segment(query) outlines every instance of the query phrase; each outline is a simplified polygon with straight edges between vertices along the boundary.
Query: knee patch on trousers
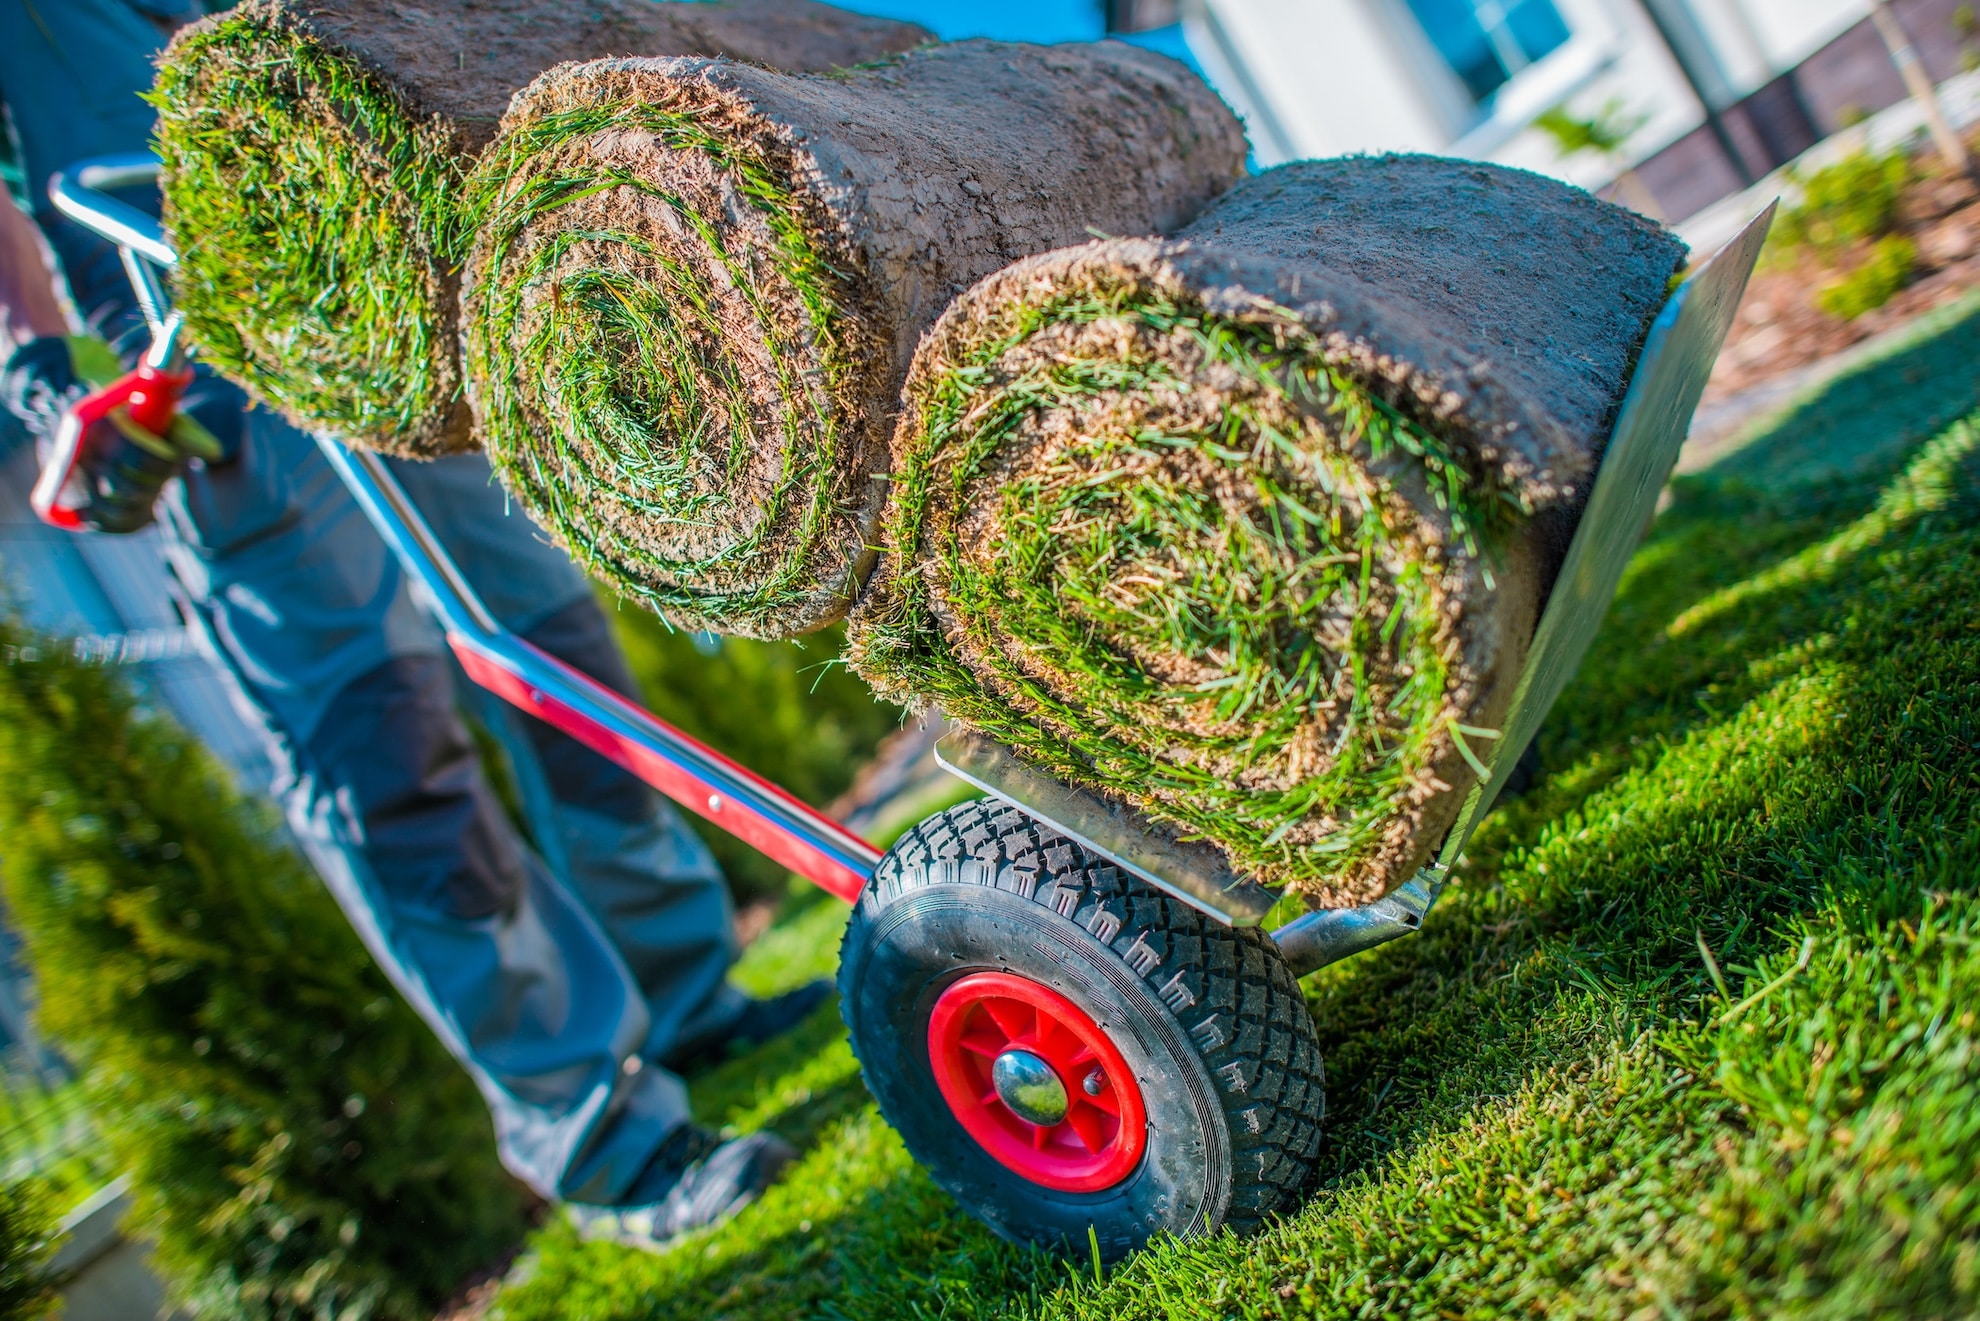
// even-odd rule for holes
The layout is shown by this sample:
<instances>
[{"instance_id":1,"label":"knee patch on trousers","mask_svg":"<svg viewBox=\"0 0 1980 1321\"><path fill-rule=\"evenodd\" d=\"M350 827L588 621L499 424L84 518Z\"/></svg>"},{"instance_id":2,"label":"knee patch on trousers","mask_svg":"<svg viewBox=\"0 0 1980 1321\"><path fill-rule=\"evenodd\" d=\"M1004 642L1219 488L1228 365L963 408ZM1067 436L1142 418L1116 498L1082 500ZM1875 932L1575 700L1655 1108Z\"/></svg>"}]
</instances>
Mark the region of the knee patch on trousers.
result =
<instances>
[{"instance_id":1,"label":"knee patch on trousers","mask_svg":"<svg viewBox=\"0 0 1980 1321\"><path fill-rule=\"evenodd\" d=\"M433 656L397 657L350 684L332 699L305 748L312 769L349 813L379 882L400 902L416 903L463 918L483 917L513 909L525 880L522 846L482 773L474 744L455 708L453 682L445 659Z\"/></svg>"}]
</instances>

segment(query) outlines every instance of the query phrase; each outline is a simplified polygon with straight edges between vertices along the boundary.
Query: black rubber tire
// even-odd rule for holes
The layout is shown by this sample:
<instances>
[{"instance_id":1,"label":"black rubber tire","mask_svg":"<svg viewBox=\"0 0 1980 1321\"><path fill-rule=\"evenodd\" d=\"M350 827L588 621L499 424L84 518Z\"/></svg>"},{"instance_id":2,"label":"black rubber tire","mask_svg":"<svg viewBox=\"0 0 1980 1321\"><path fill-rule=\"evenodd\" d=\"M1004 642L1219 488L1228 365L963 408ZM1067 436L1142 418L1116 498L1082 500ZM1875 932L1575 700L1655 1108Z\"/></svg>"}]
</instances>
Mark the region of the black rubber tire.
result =
<instances>
[{"instance_id":1,"label":"black rubber tire","mask_svg":"<svg viewBox=\"0 0 1980 1321\"><path fill-rule=\"evenodd\" d=\"M886 856L856 907L844 940L839 975L841 1005L867 1085L909 1149L939 1185L1007 1240L1087 1252L1089 1228L1109 1261L1133 1252L1159 1231L1188 1235L1259 1229L1267 1216L1295 1209L1312 1177L1324 1111L1322 1062L1313 1026L1296 981L1268 938L1255 930L1234 930L1150 888L1013 808L986 799L937 813L906 834ZM946 987L968 972L1006 970L1048 985L1080 1006L1106 1031L1138 1079L1149 1120L1147 1150L1137 1170L1115 1188L1092 1194L1061 1193L1025 1179L991 1158L954 1118L933 1080L927 1042L931 1005Z\"/></svg>"}]
</instances>

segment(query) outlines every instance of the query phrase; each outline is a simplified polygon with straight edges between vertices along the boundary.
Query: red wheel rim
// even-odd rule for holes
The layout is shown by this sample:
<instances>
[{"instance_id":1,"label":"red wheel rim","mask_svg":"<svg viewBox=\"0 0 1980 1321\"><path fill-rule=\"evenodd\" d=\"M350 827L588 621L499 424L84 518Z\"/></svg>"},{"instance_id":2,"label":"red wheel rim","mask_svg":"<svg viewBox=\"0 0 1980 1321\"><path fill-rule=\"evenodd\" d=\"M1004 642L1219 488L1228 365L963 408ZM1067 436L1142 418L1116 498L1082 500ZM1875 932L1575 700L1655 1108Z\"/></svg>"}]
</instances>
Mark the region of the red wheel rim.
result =
<instances>
[{"instance_id":1,"label":"red wheel rim","mask_svg":"<svg viewBox=\"0 0 1980 1321\"><path fill-rule=\"evenodd\" d=\"M1040 1185L1066 1192L1097 1192L1117 1185L1137 1168L1146 1146L1146 1114L1139 1088L1122 1055L1091 1017L1065 997L1033 980L1003 972L982 972L966 976L949 987L935 1003L929 1026L930 1059L938 1088L959 1123L999 1164ZM1034 1123L1018 1115L999 1092L991 1074L996 1060L1014 1049L1047 1062L1064 1089L1065 1117L1053 1124Z\"/></svg>"}]
</instances>

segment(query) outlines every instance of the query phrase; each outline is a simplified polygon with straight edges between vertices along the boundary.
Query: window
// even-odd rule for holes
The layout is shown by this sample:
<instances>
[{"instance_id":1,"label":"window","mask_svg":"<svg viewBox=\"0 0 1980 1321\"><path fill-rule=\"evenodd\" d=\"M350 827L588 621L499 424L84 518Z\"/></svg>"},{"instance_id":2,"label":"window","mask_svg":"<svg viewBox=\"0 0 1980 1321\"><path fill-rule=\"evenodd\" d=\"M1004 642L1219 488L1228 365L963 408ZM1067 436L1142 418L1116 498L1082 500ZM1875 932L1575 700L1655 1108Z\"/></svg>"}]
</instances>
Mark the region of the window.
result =
<instances>
[{"instance_id":1,"label":"window","mask_svg":"<svg viewBox=\"0 0 1980 1321\"><path fill-rule=\"evenodd\" d=\"M1407 0L1410 8L1440 55L1448 63L1475 101L1482 103L1525 68L1567 43L1570 33L1552 0Z\"/></svg>"}]
</instances>

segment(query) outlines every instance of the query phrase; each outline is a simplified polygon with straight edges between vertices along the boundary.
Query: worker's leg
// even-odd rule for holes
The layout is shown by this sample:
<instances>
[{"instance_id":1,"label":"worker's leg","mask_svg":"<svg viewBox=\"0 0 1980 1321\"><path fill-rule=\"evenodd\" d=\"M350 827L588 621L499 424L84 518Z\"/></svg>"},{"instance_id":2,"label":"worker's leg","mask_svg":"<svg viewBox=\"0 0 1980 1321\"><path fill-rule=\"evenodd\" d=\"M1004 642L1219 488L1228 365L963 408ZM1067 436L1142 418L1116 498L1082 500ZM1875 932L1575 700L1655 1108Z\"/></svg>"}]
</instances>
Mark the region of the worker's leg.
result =
<instances>
[{"instance_id":1,"label":"worker's leg","mask_svg":"<svg viewBox=\"0 0 1980 1321\"><path fill-rule=\"evenodd\" d=\"M295 775L285 794L290 820L318 869L408 998L470 1069L490 1103L505 1164L544 1195L597 1204L613 1204L629 1189L668 1133L688 1119L685 1089L674 1075L641 1065L649 1021L637 985L587 911L521 847L480 771L473 743L453 705L452 677L444 658L396 658L335 697L319 727L290 755Z\"/></svg>"},{"instance_id":2,"label":"worker's leg","mask_svg":"<svg viewBox=\"0 0 1980 1321\"><path fill-rule=\"evenodd\" d=\"M595 923L517 846L462 740L437 633L412 605L396 567L309 440L264 413L253 416L242 462L171 485L161 521L173 566L251 714L270 731L286 774L284 797L300 838L387 970L471 1071L494 1107L506 1160L541 1191L612 1199L683 1117L679 1085L656 1071L623 1070L652 1036L638 988ZM0 77L35 199L44 198L47 173L88 155L147 149L153 114L140 98L160 35L118 0L79 0L51 7L0 6ZM114 250L45 210L43 220L80 310L113 337L138 321ZM655 833L649 821L617 842L590 831L594 854L625 863ZM561 597L520 602L544 620L574 600L567 561ZM525 594L547 581L540 573L480 586L501 604L503 586ZM126 199L156 214L154 190Z\"/></svg>"},{"instance_id":3,"label":"worker's leg","mask_svg":"<svg viewBox=\"0 0 1980 1321\"><path fill-rule=\"evenodd\" d=\"M748 1003L724 981L736 952L731 900L716 861L671 805L636 777L541 720L501 718L501 727L524 734L512 751L537 759L548 791L550 821L534 826L539 834L554 831L567 882L604 929L641 988L651 1020L644 1052L649 1059L666 1055L680 1042L719 1034ZM637 685L585 577L495 486L485 458L475 454L425 463L396 463L394 469L471 585L501 622L544 650L637 702Z\"/></svg>"},{"instance_id":4,"label":"worker's leg","mask_svg":"<svg viewBox=\"0 0 1980 1321\"><path fill-rule=\"evenodd\" d=\"M545 774L573 885L609 933L645 994L652 1023L646 1049L649 1058L664 1057L681 1041L720 1031L743 1010L745 999L726 984L725 974L736 953L731 897L714 858L674 808L641 781L542 721L522 721ZM637 697L631 676L599 606L589 599L572 604L529 631L530 641L626 695Z\"/></svg>"},{"instance_id":5,"label":"worker's leg","mask_svg":"<svg viewBox=\"0 0 1980 1321\"><path fill-rule=\"evenodd\" d=\"M169 489L163 523L171 562L251 713L266 727L282 778L280 793L297 836L384 968L473 1076L493 1109L505 1163L544 1195L608 1202L620 1197L686 1116L685 1094L676 1078L638 1063L650 1022L637 984L592 917L522 849L489 790L457 713L442 639L411 603L387 551L309 440L266 413L255 412L241 462L218 472L197 472Z\"/></svg>"}]
</instances>

